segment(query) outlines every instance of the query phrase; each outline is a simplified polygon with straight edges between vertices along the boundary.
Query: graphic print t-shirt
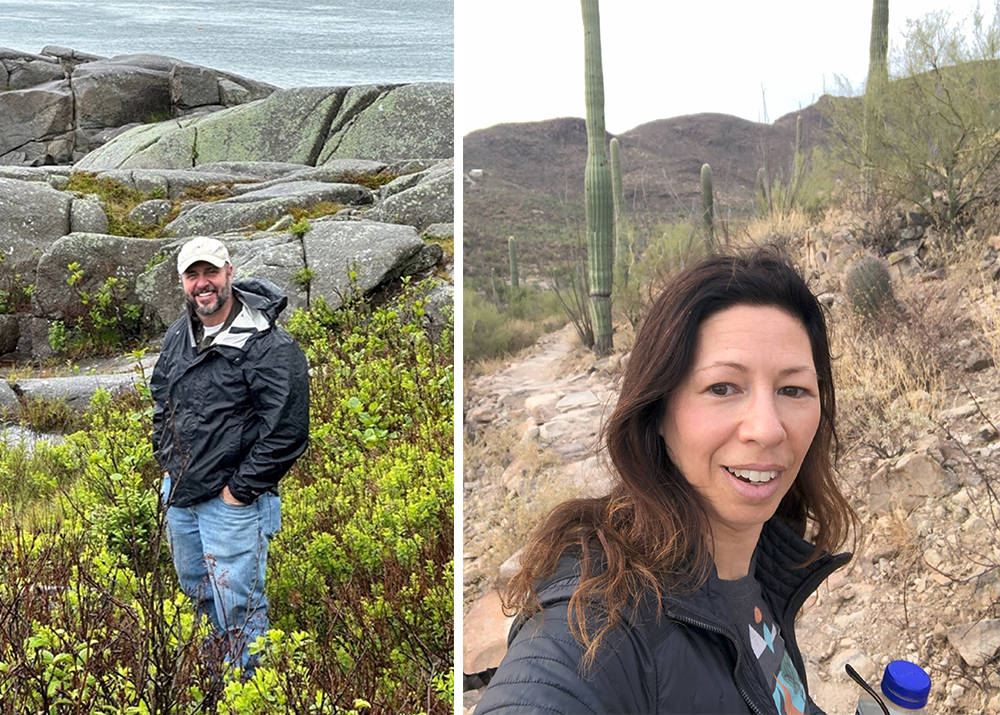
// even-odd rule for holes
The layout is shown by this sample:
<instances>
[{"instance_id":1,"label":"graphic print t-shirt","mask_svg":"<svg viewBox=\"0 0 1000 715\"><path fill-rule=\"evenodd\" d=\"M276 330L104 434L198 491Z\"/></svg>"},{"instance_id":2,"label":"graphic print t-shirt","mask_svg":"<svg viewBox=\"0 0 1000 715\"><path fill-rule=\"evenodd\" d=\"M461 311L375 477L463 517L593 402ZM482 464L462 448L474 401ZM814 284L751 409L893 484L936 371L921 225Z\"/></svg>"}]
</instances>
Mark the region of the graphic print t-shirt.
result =
<instances>
[{"instance_id":1,"label":"graphic print t-shirt","mask_svg":"<svg viewBox=\"0 0 1000 715\"><path fill-rule=\"evenodd\" d=\"M720 580L713 571L712 583L723 596L728 606L733 624L741 635L745 652L755 660L772 695L778 712L784 715L807 715L807 710L805 690L787 652L777 624L762 596L760 584L753 575L754 568L752 563L749 576L731 581Z\"/></svg>"}]
</instances>

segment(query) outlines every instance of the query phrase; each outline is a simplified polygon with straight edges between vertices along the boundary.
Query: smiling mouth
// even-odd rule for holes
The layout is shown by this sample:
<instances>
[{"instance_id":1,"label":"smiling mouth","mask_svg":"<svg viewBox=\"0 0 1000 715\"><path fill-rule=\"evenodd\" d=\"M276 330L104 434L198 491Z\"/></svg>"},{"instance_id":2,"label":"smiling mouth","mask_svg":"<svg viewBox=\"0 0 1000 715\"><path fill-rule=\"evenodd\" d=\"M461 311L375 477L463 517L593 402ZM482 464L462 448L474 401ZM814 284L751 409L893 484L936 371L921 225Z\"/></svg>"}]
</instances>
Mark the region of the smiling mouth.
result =
<instances>
[{"instance_id":1,"label":"smiling mouth","mask_svg":"<svg viewBox=\"0 0 1000 715\"><path fill-rule=\"evenodd\" d=\"M725 467L728 472L739 479L746 482L754 484L761 484L769 482L778 475L779 471L761 471L745 469L736 469Z\"/></svg>"}]
</instances>

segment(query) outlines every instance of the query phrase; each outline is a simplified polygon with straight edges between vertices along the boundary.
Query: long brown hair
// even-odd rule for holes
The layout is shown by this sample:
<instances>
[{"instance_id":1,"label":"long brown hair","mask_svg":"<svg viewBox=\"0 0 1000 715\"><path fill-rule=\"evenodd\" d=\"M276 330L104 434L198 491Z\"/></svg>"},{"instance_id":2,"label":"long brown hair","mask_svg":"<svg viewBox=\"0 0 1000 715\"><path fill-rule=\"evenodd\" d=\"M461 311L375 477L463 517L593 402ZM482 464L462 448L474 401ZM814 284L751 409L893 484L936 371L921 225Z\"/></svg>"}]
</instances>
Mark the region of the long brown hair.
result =
<instances>
[{"instance_id":1,"label":"long brown hair","mask_svg":"<svg viewBox=\"0 0 1000 715\"><path fill-rule=\"evenodd\" d=\"M521 571L508 583L505 606L526 616L538 608L536 582L552 574L560 557L568 550L580 558L580 582L569 604L572 631L586 648L585 661L592 662L603 635L621 623L625 609L647 596L660 603L664 593L695 591L710 574L712 559L706 538L711 530L704 501L670 459L658 429L669 397L686 377L696 349L699 328L708 317L736 305L776 307L799 319L807 332L818 380L821 415L818 429L792 487L778 506L777 515L802 537L811 520L815 549L809 561L842 545L858 519L837 486L834 469L836 443L834 387L826 324L821 306L787 258L771 248L715 254L679 273L669 282L648 311L639 330L622 379L619 400L603 431L603 443L614 468L615 486L607 497L566 501L548 514L521 556Z\"/></svg>"}]
</instances>

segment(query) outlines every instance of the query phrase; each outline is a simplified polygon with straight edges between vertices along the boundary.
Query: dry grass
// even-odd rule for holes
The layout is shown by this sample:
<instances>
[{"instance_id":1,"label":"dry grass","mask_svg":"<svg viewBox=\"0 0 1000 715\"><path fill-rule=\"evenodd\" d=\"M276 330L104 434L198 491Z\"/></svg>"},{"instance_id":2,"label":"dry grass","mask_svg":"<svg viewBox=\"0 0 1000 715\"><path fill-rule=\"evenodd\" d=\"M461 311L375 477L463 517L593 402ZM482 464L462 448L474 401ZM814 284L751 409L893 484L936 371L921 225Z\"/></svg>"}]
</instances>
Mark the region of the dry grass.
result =
<instances>
[{"instance_id":1,"label":"dry grass","mask_svg":"<svg viewBox=\"0 0 1000 715\"><path fill-rule=\"evenodd\" d=\"M882 458L900 455L910 443L931 428L944 403L947 384L941 360L929 344L940 330L929 324L928 316L910 311L895 324L885 321L879 326L877 334L847 309L842 307L831 320L831 348L837 393L840 436L845 446L861 446Z\"/></svg>"},{"instance_id":2,"label":"dry grass","mask_svg":"<svg viewBox=\"0 0 1000 715\"><path fill-rule=\"evenodd\" d=\"M463 595L467 606L484 593L496 587L500 566L527 542L529 536L547 512L571 495L545 482L545 472L559 463L559 458L533 441L521 442L511 427L487 427L481 429L474 440L465 437L463 448L466 481L474 480L475 498L465 498L466 557L475 556L475 568L479 575L474 584L467 584ZM512 466L513 475L504 473Z\"/></svg>"},{"instance_id":3,"label":"dry grass","mask_svg":"<svg viewBox=\"0 0 1000 715\"><path fill-rule=\"evenodd\" d=\"M747 223L743 230L734 234L738 245L758 245L771 244L786 249L798 239L804 237L807 230L811 225L806 215L797 211L792 211L784 214L753 219Z\"/></svg>"}]
</instances>

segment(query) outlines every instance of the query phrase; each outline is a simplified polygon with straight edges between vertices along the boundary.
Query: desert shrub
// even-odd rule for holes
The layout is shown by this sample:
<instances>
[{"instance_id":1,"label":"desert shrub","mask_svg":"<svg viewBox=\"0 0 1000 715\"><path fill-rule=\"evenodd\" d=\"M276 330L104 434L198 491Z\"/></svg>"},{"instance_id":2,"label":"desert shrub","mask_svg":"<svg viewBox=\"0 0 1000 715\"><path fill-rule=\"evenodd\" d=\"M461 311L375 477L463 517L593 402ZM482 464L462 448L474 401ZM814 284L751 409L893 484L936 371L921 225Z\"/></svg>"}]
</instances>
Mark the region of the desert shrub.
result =
<instances>
[{"instance_id":1,"label":"desert shrub","mask_svg":"<svg viewBox=\"0 0 1000 715\"><path fill-rule=\"evenodd\" d=\"M690 221L681 221L653 226L642 242L646 247L636 258L631 268L628 283L614 286L613 307L626 315L633 327L637 326L647 306L668 276L704 255L705 248L700 228Z\"/></svg>"},{"instance_id":2,"label":"desert shrub","mask_svg":"<svg viewBox=\"0 0 1000 715\"><path fill-rule=\"evenodd\" d=\"M913 286L900 296L898 312L880 322L876 334L865 316L844 305L831 319L831 353L837 356L833 364L837 392L839 435L845 444L857 445L876 457L882 458L898 456L910 444L933 425L942 407L946 381L944 367L950 360L947 350L955 321L946 296L922 295Z\"/></svg>"},{"instance_id":3,"label":"desert shrub","mask_svg":"<svg viewBox=\"0 0 1000 715\"><path fill-rule=\"evenodd\" d=\"M883 140L870 143L867 156L860 140L866 111L861 100L831 102L828 108L837 155L851 170L851 180L867 203L873 198L916 206L944 230L965 224L969 214L982 202L991 201L1000 183L1000 116L997 112L994 88L998 81L1000 50L1000 15L987 24L977 10L969 22L953 23L947 11L937 11L908 22L903 41L890 57L891 81L881 96L879 109L884 118ZM868 167L862 176L861 167Z\"/></svg>"},{"instance_id":4,"label":"desert shrub","mask_svg":"<svg viewBox=\"0 0 1000 715\"><path fill-rule=\"evenodd\" d=\"M518 318L500 312L494 303L488 301L473 290L467 288L463 293L463 335L464 359L471 362L506 355L511 355L531 345L545 333L545 320L541 322L526 318Z\"/></svg>"}]
</instances>

